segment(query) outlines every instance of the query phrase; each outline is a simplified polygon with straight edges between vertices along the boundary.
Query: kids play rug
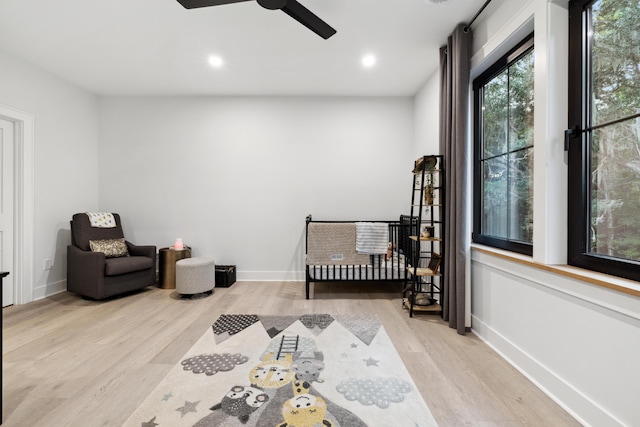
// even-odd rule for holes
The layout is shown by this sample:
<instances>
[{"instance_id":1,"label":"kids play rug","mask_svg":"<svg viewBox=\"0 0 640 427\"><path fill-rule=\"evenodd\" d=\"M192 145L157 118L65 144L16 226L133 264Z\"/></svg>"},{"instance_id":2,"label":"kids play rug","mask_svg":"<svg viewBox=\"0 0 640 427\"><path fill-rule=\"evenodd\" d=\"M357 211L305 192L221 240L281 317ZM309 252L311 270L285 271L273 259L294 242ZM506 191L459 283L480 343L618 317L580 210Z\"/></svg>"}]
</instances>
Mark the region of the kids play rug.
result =
<instances>
[{"instance_id":1,"label":"kids play rug","mask_svg":"<svg viewBox=\"0 0 640 427\"><path fill-rule=\"evenodd\" d=\"M373 315L344 315L313 314L292 316L262 315L222 315L215 322L126 421L125 426L146 427L164 426L231 427L255 426L260 427L425 427L437 425L377 316Z\"/></svg>"}]
</instances>

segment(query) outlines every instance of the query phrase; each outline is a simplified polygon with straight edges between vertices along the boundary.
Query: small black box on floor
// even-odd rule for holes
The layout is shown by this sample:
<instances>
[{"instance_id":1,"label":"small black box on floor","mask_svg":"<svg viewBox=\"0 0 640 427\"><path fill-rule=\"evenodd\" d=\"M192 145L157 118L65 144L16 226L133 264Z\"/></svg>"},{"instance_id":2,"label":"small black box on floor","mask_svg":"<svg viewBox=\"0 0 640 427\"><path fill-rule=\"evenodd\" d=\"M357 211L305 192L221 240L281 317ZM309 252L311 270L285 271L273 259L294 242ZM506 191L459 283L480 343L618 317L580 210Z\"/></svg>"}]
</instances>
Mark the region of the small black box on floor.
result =
<instances>
[{"instance_id":1,"label":"small black box on floor","mask_svg":"<svg viewBox=\"0 0 640 427\"><path fill-rule=\"evenodd\" d=\"M215 265L215 277L216 287L230 287L236 280L236 265Z\"/></svg>"}]
</instances>

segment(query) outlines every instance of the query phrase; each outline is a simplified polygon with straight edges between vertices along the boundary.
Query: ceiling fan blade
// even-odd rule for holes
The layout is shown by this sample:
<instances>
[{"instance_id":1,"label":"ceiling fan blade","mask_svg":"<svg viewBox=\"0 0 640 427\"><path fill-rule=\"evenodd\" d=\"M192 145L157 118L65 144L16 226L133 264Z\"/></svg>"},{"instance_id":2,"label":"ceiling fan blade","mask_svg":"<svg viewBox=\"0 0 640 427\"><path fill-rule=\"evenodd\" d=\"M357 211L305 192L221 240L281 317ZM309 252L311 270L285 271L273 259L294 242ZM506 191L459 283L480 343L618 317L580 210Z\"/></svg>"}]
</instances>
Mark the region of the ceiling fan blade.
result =
<instances>
[{"instance_id":1,"label":"ceiling fan blade","mask_svg":"<svg viewBox=\"0 0 640 427\"><path fill-rule=\"evenodd\" d=\"M281 10L326 40L337 32L337 31L297 1L295 0L288 0L285 6Z\"/></svg>"},{"instance_id":2,"label":"ceiling fan blade","mask_svg":"<svg viewBox=\"0 0 640 427\"><path fill-rule=\"evenodd\" d=\"M181 5L187 9L214 6L233 3L246 1L250 0L177 0Z\"/></svg>"}]
</instances>

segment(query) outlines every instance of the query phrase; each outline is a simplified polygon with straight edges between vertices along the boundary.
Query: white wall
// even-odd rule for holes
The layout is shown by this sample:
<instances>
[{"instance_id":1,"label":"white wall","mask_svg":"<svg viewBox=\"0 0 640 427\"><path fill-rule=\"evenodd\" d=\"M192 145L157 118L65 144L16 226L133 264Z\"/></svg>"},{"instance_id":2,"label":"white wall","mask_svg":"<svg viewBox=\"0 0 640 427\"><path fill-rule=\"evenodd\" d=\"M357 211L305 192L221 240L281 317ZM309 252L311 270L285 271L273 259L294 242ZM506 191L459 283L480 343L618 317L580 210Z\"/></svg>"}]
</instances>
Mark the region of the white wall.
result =
<instances>
[{"instance_id":1,"label":"white wall","mask_svg":"<svg viewBox=\"0 0 640 427\"><path fill-rule=\"evenodd\" d=\"M508 0L494 0L474 28L474 51L473 62L475 75L535 27L536 71L535 82L536 88L534 200L534 257L502 258L499 251L472 251L471 279L472 293L472 323L474 332L492 346L584 424L593 426L640 425L640 411L637 404L640 393L640 370L637 366L640 353L640 298L589 283L577 278L522 263L518 259L549 265L566 263L566 165L561 146L566 117L567 35L567 0L534 0L519 2ZM591 277L599 276L605 283L621 284L612 277L587 273ZM621 283L628 286L640 289L639 284Z\"/></svg>"},{"instance_id":2,"label":"white wall","mask_svg":"<svg viewBox=\"0 0 640 427\"><path fill-rule=\"evenodd\" d=\"M440 154L439 141L439 119L440 121L439 108L440 84L439 71L429 77L414 98L414 159L424 155Z\"/></svg>"},{"instance_id":3,"label":"white wall","mask_svg":"<svg viewBox=\"0 0 640 427\"><path fill-rule=\"evenodd\" d=\"M592 426L640 426L640 411L638 407L640 392L640 370L637 365L640 352L640 298L558 274L473 250L472 257L473 295L472 299L473 331L500 353L583 423Z\"/></svg>"},{"instance_id":4,"label":"white wall","mask_svg":"<svg viewBox=\"0 0 640 427\"><path fill-rule=\"evenodd\" d=\"M236 264L240 280L268 280L303 279L304 218L310 213L317 220L338 219L352 220L393 219L408 211L413 157L413 100L409 98L262 98L240 97L226 98L204 97L128 98L101 98L100 107L100 210L120 212L126 232L132 241L161 247L170 246L176 237L182 237L186 244L192 246L195 256L213 256L218 264Z\"/></svg>"},{"instance_id":5,"label":"white wall","mask_svg":"<svg viewBox=\"0 0 640 427\"><path fill-rule=\"evenodd\" d=\"M35 124L34 139L34 227L33 289L24 302L39 298L65 289L66 277L66 245L70 242L69 221L73 213L98 208L98 136L97 97L16 57L0 52L0 104L33 115ZM44 271L43 267L45 258L53 259L53 269Z\"/></svg>"}]
</instances>

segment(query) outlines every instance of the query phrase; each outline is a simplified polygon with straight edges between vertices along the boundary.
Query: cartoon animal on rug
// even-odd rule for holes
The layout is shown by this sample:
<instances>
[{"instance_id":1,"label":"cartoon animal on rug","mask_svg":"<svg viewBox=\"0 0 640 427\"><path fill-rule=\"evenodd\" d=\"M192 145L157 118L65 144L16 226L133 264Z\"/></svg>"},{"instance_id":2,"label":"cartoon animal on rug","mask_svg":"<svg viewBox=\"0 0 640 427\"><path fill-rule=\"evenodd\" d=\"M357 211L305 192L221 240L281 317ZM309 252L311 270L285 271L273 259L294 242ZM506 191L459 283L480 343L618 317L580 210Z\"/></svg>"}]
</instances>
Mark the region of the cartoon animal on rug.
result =
<instances>
[{"instance_id":1,"label":"cartoon animal on rug","mask_svg":"<svg viewBox=\"0 0 640 427\"><path fill-rule=\"evenodd\" d=\"M282 414L284 421L275 427L313 427L320 426L333 427L333 423L325 418L327 411L327 406L325 401L321 397L310 394L310 384L305 381L296 380L292 384L294 397L286 401L282 407Z\"/></svg>"},{"instance_id":2,"label":"cartoon animal on rug","mask_svg":"<svg viewBox=\"0 0 640 427\"><path fill-rule=\"evenodd\" d=\"M262 405L269 400L269 396L260 389L251 387L238 386L234 386L223 398L220 403L211 408L213 410L222 409L226 414L238 417L244 424L249 418L250 414L257 410Z\"/></svg>"},{"instance_id":3,"label":"cartoon animal on rug","mask_svg":"<svg viewBox=\"0 0 640 427\"><path fill-rule=\"evenodd\" d=\"M325 380L319 378L320 374L324 369L324 357L323 353L319 351L315 351L313 357L303 356L305 355L301 352L296 351L293 355L293 361L291 365L291 369L295 374L296 380L311 383L315 381L321 383Z\"/></svg>"},{"instance_id":4,"label":"cartoon animal on rug","mask_svg":"<svg viewBox=\"0 0 640 427\"><path fill-rule=\"evenodd\" d=\"M312 386L307 383L308 388L302 388L308 393L299 392L297 404L311 404L306 408L321 409L312 407L321 401L324 403L324 414L319 423L313 424L299 424L302 420L296 418L295 416L302 418L302 410L300 415L292 414L293 419L289 419L283 415L287 406L292 407L291 403L295 396L292 387L282 387L273 394L269 402L260 409L260 413L255 415L252 419L256 419L256 427L272 427L276 426L297 427L309 426L318 427L367 427L367 424L356 415L347 409L325 397ZM310 396L314 397L315 401L304 400ZM320 411L319 411L314 414L316 418ZM313 421L317 419L312 417ZM290 424L282 424L289 422Z\"/></svg>"},{"instance_id":5,"label":"cartoon animal on rug","mask_svg":"<svg viewBox=\"0 0 640 427\"><path fill-rule=\"evenodd\" d=\"M320 375L325 366L323 352L317 351L314 339L297 336L284 336L273 340L261 357L261 361L251 369L248 376L251 386L234 386L220 402L211 408L212 412L197 423L193 427L233 426L253 425L253 419L256 427L366 427L365 423L353 413L325 398L312 387L313 382L321 383ZM251 404L246 399L257 399L259 395L262 402ZM249 390L253 390L250 396L241 399Z\"/></svg>"},{"instance_id":6,"label":"cartoon animal on rug","mask_svg":"<svg viewBox=\"0 0 640 427\"><path fill-rule=\"evenodd\" d=\"M286 354L283 360L276 360L273 353L267 353L263 358L261 362L252 369L249 374L249 379L252 385L258 387L265 389L270 389L279 388L288 384L295 378L295 373L291 370L292 354Z\"/></svg>"},{"instance_id":7,"label":"cartoon animal on rug","mask_svg":"<svg viewBox=\"0 0 640 427\"><path fill-rule=\"evenodd\" d=\"M320 383L324 381L319 377L325 366L323 352L315 350L315 344L305 343L305 350L295 350L292 354L287 354L286 361L290 356L293 360L290 364L290 373L294 375L290 387L285 384L276 388L264 389L270 396L269 402L260 409L260 413L255 415L256 427L366 427L365 423L353 413L325 398L311 386L313 382ZM276 357L271 353L265 353L263 359L268 359ZM254 382L253 373L259 369L254 368L249 379ZM268 361L263 361L258 367L264 368ZM270 382L269 386L274 386L274 382Z\"/></svg>"},{"instance_id":8,"label":"cartoon animal on rug","mask_svg":"<svg viewBox=\"0 0 640 427\"><path fill-rule=\"evenodd\" d=\"M237 418L242 424L246 424L252 414L265 403L269 401L269 396L262 389L253 387L236 385L222 398L221 402L210 408L213 412L206 417L200 420L194 427L199 427L220 425L225 421L225 425L229 423L230 419Z\"/></svg>"}]
</instances>

